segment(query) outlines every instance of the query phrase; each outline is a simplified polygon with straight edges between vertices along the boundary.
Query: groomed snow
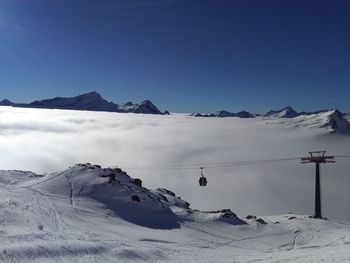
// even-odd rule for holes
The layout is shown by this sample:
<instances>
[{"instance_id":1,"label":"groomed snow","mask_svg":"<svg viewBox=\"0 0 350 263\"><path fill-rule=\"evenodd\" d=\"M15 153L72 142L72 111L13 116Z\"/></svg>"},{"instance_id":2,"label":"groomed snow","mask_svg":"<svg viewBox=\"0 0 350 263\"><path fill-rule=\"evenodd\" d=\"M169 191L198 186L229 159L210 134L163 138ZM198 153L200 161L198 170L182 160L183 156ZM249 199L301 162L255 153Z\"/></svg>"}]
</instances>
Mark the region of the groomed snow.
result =
<instances>
[{"instance_id":1,"label":"groomed snow","mask_svg":"<svg viewBox=\"0 0 350 263\"><path fill-rule=\"evenodd\" d=\"M257 262L278 262L282 261L305 262L346 262L350 260L350 224L326 220L311 219L306 216L289 214L261 218L268 224L262 224L253 219L246 220L247 225L234 216L227 219L218 217L221 214L203 213L187 208L187 203L164 190L153 191L134 185L132 179L122 172L91 165L77 165L64 171L43 176L28 172L12 171L0 171L0 225L1 243L0 262ZM140 202L133 201L130 197L136 193L140 198ZM116 180L108 183L111 172L116 174ZM161 200L157 198L163 196Z\"/></svg>"}]
</instances>

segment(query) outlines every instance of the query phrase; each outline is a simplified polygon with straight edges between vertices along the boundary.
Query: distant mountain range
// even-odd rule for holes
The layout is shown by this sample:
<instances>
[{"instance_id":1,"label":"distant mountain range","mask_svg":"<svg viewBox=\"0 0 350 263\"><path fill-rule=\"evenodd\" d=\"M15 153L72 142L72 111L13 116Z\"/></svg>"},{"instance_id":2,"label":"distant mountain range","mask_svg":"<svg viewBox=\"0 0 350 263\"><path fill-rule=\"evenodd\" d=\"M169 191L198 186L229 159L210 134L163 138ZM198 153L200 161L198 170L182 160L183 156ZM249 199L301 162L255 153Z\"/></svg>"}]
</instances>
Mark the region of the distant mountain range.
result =
<instances>
[{"instance_id":1,"label":"distant mountain range","mask_svg":"<svg viewBox=\"0 0 350 263\"><path fill-rule=\"evenodd\" d=\"M101 95L96 92L92 92L84 94L77 96L68 98L58 97L51 99L41 100L37 100L28 104L24 103L15 103L8 100L7 99L0 101L0 106L7 106L27 108L59 109L76 110L99 111L113 112L130 113L155 114L164 115L169 114L168 112L162 112L149 100L144 101L139 104L135 104L131 102L128 102L124 104L117 104L108 101L104 99Z\"/></svg>"},{"instance_id":2,"label":"distant mountain range","mask_svg":"<svg viewBox=\"0 0 350 263\"><path fill-rule=\"evenodd\" d=\"M311 112L305 112L307 111L300 112L296 112L292 107L288 106L278 110L272 110L264 114L253 114L249 112L245 111L241 111L237 113L233 113L228 111L222 110L215 113L208 114L196 113L192 113L191 116L198 117L216 117L220 118L227 117L251 118L260 117L286 118L293 118L304 115L310 115L322 113L331 111L333 110L322 110ZM341 113L345 116L350 119L350 114L345 114Z\"/></svg>"},{"instance_id":3,"label":"distant mountain range","mask_svg":"<svg viewBox=\"0 0 350 263\"><path fill-rule=\"evenodd\" d=\"M250 113L246 111L242 111L237 113L228 112L228 111L223 110L218 112L214 114L208 114L194 113L190 116L199 117L217 117L221 118L226 117L231 117L248 118L254 118L255 116L255 115Z\"/></svg>"},{"instance_id":4,"label":"distant mountain range","mask_svg":"<svg viewBox=\"0 0 350 263\"><path fill-rule=\"evenodd\" d=\"M288 125L292 125L298 127L326 128L330 128L333 132L350 134L350 119L348 115L342 113L338 110L329 110L325 111L321 111L313 113L308 113L302 114L292 118L282 117L274 117L267 119L272 121L280 123L284 123Z\"/></svg>"},{"instance_id":5,"label":"distant mountain range","mask_svg":"<svg viewBox=\"0 0 350 263\"><path fill-rule=\"evenodd\" d=\"M0 101L0 106L7 106L27 108L58 109L96 111L100 111L126 113L156 114L161 115L168 115L169 111L161 112L149 99L137 104L130 102L123 104L115 104L104 99L101 95L96 92L88 93L73 97L68 98L58 97L51 99L41 100L37 100L30 103L15 103L8 100L7 99ZM191 116L198 117L206 117L225 118L229 117L246 118L253 118L260 117L274 120L298 126L307 126L324 128L329 127L336 131L344 133L350 133L350 114L345 114L337 110L323 110L312 112L298 112L289 106L278 110L272 110L262 115L249 113L251 112L243 111L236 113L223 110L210 114L193 113Z\"/></svg>"},{"instance_id":6,"label":"distant mountain range","mask_svg":"<svg viewBox=\"0 0 350 263\"><path fill-rule=\"evenodd\" d=\"M273 110L268 112L263 115L263 117L271 117L290 118L294 118L298 116L306 115L310 115L322 113L331 111L333 110L322 110L310 112L303 111L301 112L296 112L292 107L288 106L279 110ZM338 112L340 112L339 110Z\"/></svg>"},{"instance_id":7,"label":"distant mountain range","mask_svg":"<svg viewBox=\"0 0 350 263\"><path fill-rule=\"evenodd\" d=\"M323 110L312 112L296 112L292 107L288 106L279 110L272 110L262 115L248 113L250 112L242 111L237 113L233 113L226 111L218 111L217 113L209 114L194 113L190 116L199 117L213 117L220 118L227 117L250 118L262 117L271 120L296 126L302 126L324 128L331 128L333 131L343 133L350 133L350 114L343 113L336 109L332 110Z\"/></svg>"}]
</instances>

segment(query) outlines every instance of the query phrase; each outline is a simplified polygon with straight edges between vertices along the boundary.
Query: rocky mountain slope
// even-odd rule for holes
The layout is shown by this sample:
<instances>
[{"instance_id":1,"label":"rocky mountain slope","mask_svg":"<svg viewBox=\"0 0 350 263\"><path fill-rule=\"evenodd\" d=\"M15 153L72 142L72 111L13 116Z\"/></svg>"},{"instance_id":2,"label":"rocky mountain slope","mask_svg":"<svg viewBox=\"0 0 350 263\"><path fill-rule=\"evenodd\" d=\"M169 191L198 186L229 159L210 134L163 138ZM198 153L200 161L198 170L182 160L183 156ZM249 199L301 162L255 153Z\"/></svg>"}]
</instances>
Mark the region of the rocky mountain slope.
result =
<instances>
[{"instance_id":1,"label":"rocky mountain slope","mask_svg":"<svg viewBox=\"0 0 350 263\"><path fill-rule=\"evenodd\" d=\"M195 113L191 114L191 116L198 117L214 117L221 118L230 117L247 118L255 118L255 115L252 114L246 111L241 111L237 113L234 113L223 110L222 110L212 114L207 114Z\"/></svg>"},{"instance_id":2,"label":"rocky mountain slope","mask_svg":"<svg viewBox=\"0 0 350 263\"><path fill-rule=\"evenodd\" d=\"M149 100L144 101L139 104L135 104L131 102L124 104L119 105L112 102L109 102L96 92L92 92L84 94L75 97L67 98L57 97L52 99L40 100L35 101L27 104L21 103L14 103L6 99L0 102L0 106L8 106L17 107L32 108L55 109L78 110L96 111L117 112L133 113L154 114L164 114Z\"/></svg>"}]
</instances>

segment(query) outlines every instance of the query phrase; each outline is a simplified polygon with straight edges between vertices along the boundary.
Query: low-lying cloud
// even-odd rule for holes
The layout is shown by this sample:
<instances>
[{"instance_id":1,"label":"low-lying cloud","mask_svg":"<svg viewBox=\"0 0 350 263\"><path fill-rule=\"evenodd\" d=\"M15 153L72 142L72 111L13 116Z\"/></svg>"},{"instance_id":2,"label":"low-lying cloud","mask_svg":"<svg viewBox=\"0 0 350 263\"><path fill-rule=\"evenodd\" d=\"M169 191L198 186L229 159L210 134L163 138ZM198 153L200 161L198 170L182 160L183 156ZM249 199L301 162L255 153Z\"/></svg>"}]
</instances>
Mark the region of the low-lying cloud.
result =
<instances>
[{"instance_id":1,"label":"low-lying cloud","mask_svg":"<svg viewBox=\"0 0 350 263\"><path fill-rule=\"evenodd\" d=\"M0 168L29 170L39 173L59 171L77 163L91 162L105 166L119 166L133 177L141 178L146 186L150 188L165 187L175 192L191 203L191 207L207 210L229 208L241 215L252 214L264 215L286 213L290 211L300 214L313 214L314 194L314 165L293 161L252 165L240 165L222 168L204 170L208 180L208 186L204 188L198 186L199 169L170 169L159 166L169 165L177 167L191 163L208 163L268 159L305 156L310 150L327 150L329 154L350 154L350 136L331 134L322 129L294 128L289 126L274 124L267 124L262 119L214 118L195 118L183 115L164 116L57 110L24 109L7 107L0 107L0 143L2 154L0 161ZM338 159L336 164L322 165L322 183L324 215L329 217L350 220L350 210L348 206L350 179L347 159Z\"/></svg>"}]
</instances>

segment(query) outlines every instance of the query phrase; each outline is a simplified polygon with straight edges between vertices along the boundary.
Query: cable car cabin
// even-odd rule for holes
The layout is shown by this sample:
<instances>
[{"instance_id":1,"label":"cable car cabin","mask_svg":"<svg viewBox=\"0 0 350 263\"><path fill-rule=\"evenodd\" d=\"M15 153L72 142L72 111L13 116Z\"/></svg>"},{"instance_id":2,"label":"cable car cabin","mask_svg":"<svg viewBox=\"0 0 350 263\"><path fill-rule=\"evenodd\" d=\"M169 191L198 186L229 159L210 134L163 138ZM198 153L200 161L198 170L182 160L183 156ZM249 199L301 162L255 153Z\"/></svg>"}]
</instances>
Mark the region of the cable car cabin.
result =
<instances>
[{"instance_id":1,"label":"cable car cabin","mask_svg":"<svg viewBox=\"0 0 350 263\"><path fill-rule=\"evenodd\" d=\"M200 167L201 172L201 176L199 180L199 185L202 186L206 186L207 184L207 180L205 176L204 178L203 171L204 167Z\"/></svg>"},{"instance_id":2,"label":"cable car cabin","mask_svg":"<svg viewBox=\"0 0 350 263\"><path fill-rule=\"evenodd\" d=\"M207 185L207 181L206 177L200 177L199 181L199 185L202 186L206 186Z\"/></svg>"}]
</instances>

